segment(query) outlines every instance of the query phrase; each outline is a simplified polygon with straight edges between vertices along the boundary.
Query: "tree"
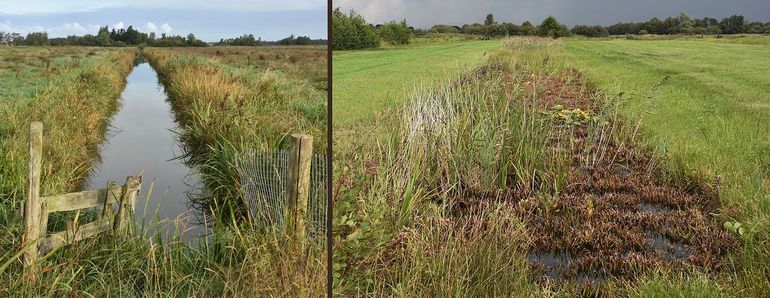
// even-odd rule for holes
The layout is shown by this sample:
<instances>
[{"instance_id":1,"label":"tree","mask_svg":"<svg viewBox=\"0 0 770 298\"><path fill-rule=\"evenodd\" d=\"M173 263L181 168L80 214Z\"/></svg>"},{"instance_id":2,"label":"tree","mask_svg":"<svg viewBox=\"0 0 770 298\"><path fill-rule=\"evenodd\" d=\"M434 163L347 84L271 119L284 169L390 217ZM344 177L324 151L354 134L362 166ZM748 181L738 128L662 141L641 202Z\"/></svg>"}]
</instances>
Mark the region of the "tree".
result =
<instances>
[{"instance_id":1,"label":"tree","mask_svg":"<svg viewBox=\"0 0 770 298\"><path fill-rule=\"evenodd\" d=\"M347 14L341 12L340 8L336 8L333 12L332 21L332 34L333 48L337 50L359 49L368 48L375 48L379 46L379 38L373 27L368 24L364 18L352 10Z\"/></svg>"},{"instance_id":2,"label":"tree","mask_svg":"<svg viewBox=\"0 0 770 298\"><path fill-rule=\"evenodd\" d=\"M136 30L130 25L126 30L125 33L125 38L122 40L128 44L138 44L139 42L139 38L138 33L140 33Z\"/></svg>"},{"instance_id":3,"label":"tree","mask_svg":"<svg viewBox=\"0 0 770 298\"><path fill-rule=\"evenodd\" d=\"M511 23L502 23L502 25L505 29L506 34L509 35L523 35L521 27L515 24Z\"/></svg>"},{"instance_id":4,"label":"tree","mask_svg":"<svg viewBox=\"0 0 770 298\"><path fill-rule=\"evenodd\" d=\"M412 34L405 20L400 21L402 22L397 22L393 21L383 24L378 30L378 32L380 39L393 45L408 44L410 41Z\"/></svg>"},{"instance_id":5,"label":"tree","mask_svg":"<svg viewBox=\"0 0 770 298\"><path fill-rule=\"evenodd\" d=\"M97 45L102 46L109 46L111 42L110 34L109 29L107 26L103 26L105 27L100 27L96 37L97 43Z\"/></svg>"},{"instance_id":6,"label":"tree","mask_svg":"<svg viewBox=\"0 0 770 298\"><path fill-rule=\"evenodd\" d=\"M484 24L485 26L489 26L494 24L496 23L494 19L494 17L492 13L489 13L488 15L487 13Z\"/></svg>"},{"instance_id":7,"label":"tree","mask_svg":"<svg viewBox=\"0 0 770 298\"><path fill-rule=\"evenodd\" d=\"M311 43L311 38L307 36L300 36L296 38L295 43L297 45L307 45Z\"/></svg>"},{"instance_id":8,"label":"tree","mask_svg":"<svg viewBox=\"0 0 770 298\"><path fill-rule=\"evenodd\" d=\"M734 15L723 19L720 23L720 28L724 34L733 34L744 33L746 24L743 15Z\"/></svg>"},{"instance_id":9,"label":"tree","mask_svg":"<svg viewBox=\"0 0 770 298\"><path fill-rule=\"evenodd\" d=\"M281 45L291 45L295 43L295 37L292 33L290 36L282 39L277 42Z\"/></svg>"},{"instance_id":10,"label":"tree","mask_svg":"<svg viewBox=\"0 0 770 298\"><path fill-rule=\"evenodd\" d=\"M7 32L0 31L0 45L9 45L13 44L17 37L20 37L19 33L15 33Z\"/></svg>"},{"instance_id":11,"label":"tree","mask_svg":"<svg viewBox=\"0 0 770 298\"><path fill-rule=\"evenodd\" d=\"M437 33L458 33L460 30L460 28L455 26L439 24L440 25L435 25L430 28L428 32Z\"/></svg>"},{"instance_id":12,"label":"tree","mask_svg":"<svg viewBox=\"0 0 770 298\"><path fill-rule=\"evenodd\" d=\"M27 34L26 38L24 40L24 44L32 46L49 45L48 35L47 32L32 32Z\"/></svg>"},{"instance_id":13,"label":"tree","mask_svg":"<svg viewBox=\"0 0 770 298\"><path fill-rule=\"evenodd\" d=\"M538 32L540 36L545 36L555 38L563 37L567 35L567 31L565 27L560 24L553 16L549 16L540 24L538 28Z\"/></svg>"},{"instance_id":14,"label":"tree","mask_svg":"<svg viewBox=\"0 0 770 298\"><path fill-rule=\"evenodd\" d=\"M487 33L486 26L483 25L478 23L473 23L475 24L466 24L462 26L461 31L461 32L465 34L476 35L486 35Z\"/></svg>"},{"instance_id":15,"label":"tree","mask_svg":"<svg viewBox=\"0 0 770 298\"><path fill-rule=\"evenodd\" d=\"M649 33L660 34L664 33L661 30L662 21L656 17L653 17L653 18L646 22L642 25L640 31L643 30L647 31Z\"/></svg>"},{"instance_id":16,"label":"tree","mask_svg":"<svg viewBox=\"0 0 770 298\"><path fill-rule=\"evenodd\" d=\"M676 32L679 33L688 33L692 30L693 26L694 23L692 19L687 13L683 12L682 11L676 19L675 18L676 28Z\"/></svg>"},{"instance_id":17,"label":"tree","mask_svg":"<svg viewBox=\"0 0 770 298\"><path fill-rule=\"evenodd\" d=\"M589 37L605 37L609 35L608 31L603 27L599 25L590 26L584 25L575 25L571 30L572 34L584 36Z\"/></svg>"},{"instance_id":18,"label":"tree","mask_svg":"<svg viewBox=\"0 0 770 298\"><path fill-rule=\"evenodd\" d=\"M530 36L538 34L537 33L537 29L531 22L527 21L526 21L524 22L523 22L520 28L521 28L522 35Z\"/></svg>"}]
</instances>

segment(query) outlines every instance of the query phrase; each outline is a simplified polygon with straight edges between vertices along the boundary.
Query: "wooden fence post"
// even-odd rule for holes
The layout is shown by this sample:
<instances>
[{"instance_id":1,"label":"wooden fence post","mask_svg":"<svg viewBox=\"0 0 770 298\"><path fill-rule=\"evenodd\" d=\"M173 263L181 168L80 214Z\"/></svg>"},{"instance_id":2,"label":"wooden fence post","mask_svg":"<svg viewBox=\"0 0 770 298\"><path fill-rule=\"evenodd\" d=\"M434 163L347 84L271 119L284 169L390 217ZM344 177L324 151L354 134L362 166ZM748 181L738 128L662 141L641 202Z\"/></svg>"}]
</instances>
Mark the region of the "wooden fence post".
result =
<instances>
[{"instance_id":1,"label":"wooden fence post","mask_svg":"<svg viewBox=\"0 0 770 298\"><path fill-rule=\"evenodd\" d=\"M28 169L28 185L27 198L24 205L25 209L25 229L22 244L27 245L39 239L41 234L41 228L44 229L47 227L41 227L41 218L42 206L40 200L40 177L42 157L42 138L43 126L41 122L31 122L29 128L29 153L27 169ZM34 282L35 278L35 265L38 255L37 242L24 252L23 264L28 273L28 277Z\"/></svg>"},{"instance_id":2,"label":"wooden fence post","mask_svg":"<svg viewBox=\"0 0 770 298\"><path fill-rule=\"evenodd\" d=\"M130 225L132 218L134 200L135 202L141 183L140 177L134 176L128 176L123 187L123 192L119 202L119 208L114 227L117 232L125 232Z\"/></svg>"},{"instance_id":3,"label":"wooden fence post","mask_svg":"<svg viewBox=\"0 0 770 298\"><path fill-rule=\"evenodd\" d=\"M117 201L120 201L116 194L114 193L113 189L117 187L117 182L110 180L107 183L107 187L106 196L104 200L104 203L101 215L101 219L109 220L112 225L114 222L114 217L113 204L109 203L111 198L113 198Z\"/></svg>"},{"instance_id":4,"label":"wooden fence post","mask_svg":"<svg viewBox=\"0 0 770 298\"><path fill-rule=\"evenodd\" d=\"M307 217L308 215L308 203L310 180L310 171L313 142L312 136L301 134L293 134L291 137L291 145L289 153L288 168L288 172L287 194L286 231L293 238L304 242L305 238Z\"/></svg>"}]
</instances>

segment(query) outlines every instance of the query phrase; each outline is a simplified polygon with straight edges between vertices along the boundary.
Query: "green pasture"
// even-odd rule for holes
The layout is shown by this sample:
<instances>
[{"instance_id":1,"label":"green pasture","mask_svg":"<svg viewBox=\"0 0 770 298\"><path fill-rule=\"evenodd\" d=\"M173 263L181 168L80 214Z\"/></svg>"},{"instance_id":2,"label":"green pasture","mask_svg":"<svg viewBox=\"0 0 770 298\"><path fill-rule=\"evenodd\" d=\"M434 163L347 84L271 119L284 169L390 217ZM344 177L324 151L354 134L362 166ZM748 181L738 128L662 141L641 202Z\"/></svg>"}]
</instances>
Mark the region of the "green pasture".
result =
<instances>
[{"instance_id":1,"label":"green pasture","mask_svg":"<svg viewBox=\"0 0 770 298\"><path fill-rule=\"evenodd\" d=\"M404 103L408 94L416 84L428 85L438 81L445 81L461 72L486 60L486 56L498 50L502 43L500 39L489 41L462 41L425 43L369 50L345 51L336 51L333 55L333 118L336 125L348 126L376 113Z\"/></svg>"}]
</instances>

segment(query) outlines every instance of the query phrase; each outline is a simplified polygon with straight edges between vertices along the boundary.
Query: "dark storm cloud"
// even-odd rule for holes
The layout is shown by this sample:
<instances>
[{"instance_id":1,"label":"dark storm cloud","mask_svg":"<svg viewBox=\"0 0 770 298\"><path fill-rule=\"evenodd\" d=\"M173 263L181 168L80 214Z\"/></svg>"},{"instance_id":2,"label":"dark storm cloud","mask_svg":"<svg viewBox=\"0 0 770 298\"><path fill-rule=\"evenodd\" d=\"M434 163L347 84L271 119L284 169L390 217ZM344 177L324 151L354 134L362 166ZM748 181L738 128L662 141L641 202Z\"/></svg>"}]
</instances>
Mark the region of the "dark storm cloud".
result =
<instances>
[{"instance_id":1,"label":"dark storm cloud","mask_svg":"<svg viewBox=\"0 0 770 298\"><path fill-rule=\"evenodd\" d=\"M750 21L770 22L770 0L738 0L734 1L718 0L653 0L649 1L629 0L548 0L541 1L527 0L483 0L479 1L467 0L334 0L334 6L346 10L353 9L360 13L371 23L379 23L406 18L410 25L420 28L425 28L435 24L448 24L459 25L476 22L482 23L487 13L493 13L498 22L509 22L520 23L527 20L538 23L551 14L566 25L585 24L608 24L631 21L643 21L655 17L663 18L685 12L694 18L711 17L719 19L735 14L742 14Z\"/></svg>"}]
</instances>

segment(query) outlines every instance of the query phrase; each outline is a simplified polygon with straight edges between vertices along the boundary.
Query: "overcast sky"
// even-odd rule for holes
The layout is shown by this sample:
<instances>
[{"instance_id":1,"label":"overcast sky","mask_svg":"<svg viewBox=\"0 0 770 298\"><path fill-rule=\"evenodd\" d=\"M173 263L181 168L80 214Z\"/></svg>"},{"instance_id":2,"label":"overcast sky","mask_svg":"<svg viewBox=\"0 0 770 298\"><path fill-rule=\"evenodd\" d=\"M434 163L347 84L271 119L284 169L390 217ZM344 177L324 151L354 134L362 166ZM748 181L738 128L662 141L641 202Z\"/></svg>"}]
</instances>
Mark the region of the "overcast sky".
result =
<instances>
[{"instance_id":1,"label":"overcast sky","mask_svg":"<svg viewBox=\"0 0 770 298\"><path fill-rule=\"evenodd\" d=\"M326 38L327 26L327 0L130 0L117 1L91 0L60 1L56 0L28 1L14 1L0 0L0 31L25 33L37 31L47 31L50 37L63 37L69 35L97 34L99 26L120 27L126 28L130 25L143 32L156 32L158 36L164 32L175 35L186 35L193 32L200 39L206 41L217 41L221 38L227 38L249 33L267 40L277 40L292 34L309 36L313 38Z\"/></svg>"},{"instance_id":2,"label":"overcast sky","mask_svg":"<svg viewBox=\"0 0 770 298\"><path fill-rule=\"evenodd\" d=\"M687 12L690 16L700 18L707 16L719 19L735 14L742 14L749 20L766 22L770 21L770 0L595 0L415 0L333 0L335 7L340 7L346 11L353 9L360 13L371 23L376 24L392 20L399 20L405 18L410 25L419 28L427 28L435 24L448 24L460 26L467 23L482 22L487 13L493 13L497 22L511 22L519 24L527 20L537 24L550 15L570 26L577 24L611 24L624 21L641 21L656 17L662 18L676 15L680 12Z\"/></svg>"}]
</instances>

